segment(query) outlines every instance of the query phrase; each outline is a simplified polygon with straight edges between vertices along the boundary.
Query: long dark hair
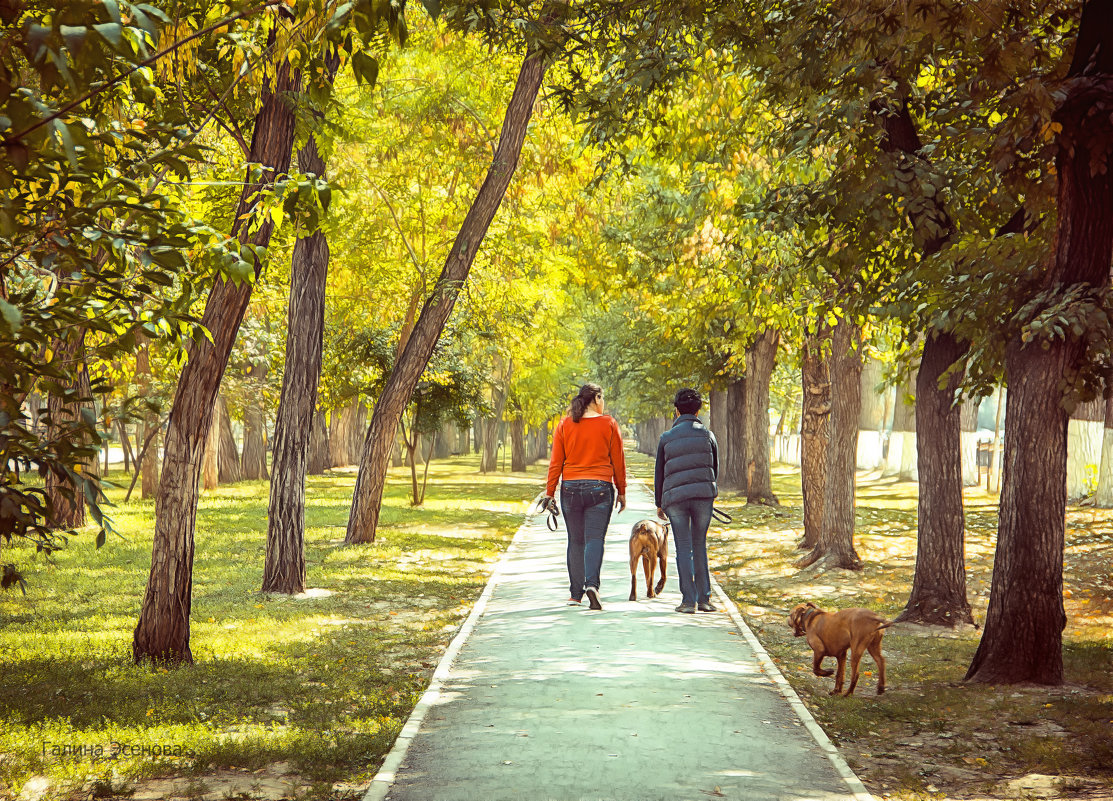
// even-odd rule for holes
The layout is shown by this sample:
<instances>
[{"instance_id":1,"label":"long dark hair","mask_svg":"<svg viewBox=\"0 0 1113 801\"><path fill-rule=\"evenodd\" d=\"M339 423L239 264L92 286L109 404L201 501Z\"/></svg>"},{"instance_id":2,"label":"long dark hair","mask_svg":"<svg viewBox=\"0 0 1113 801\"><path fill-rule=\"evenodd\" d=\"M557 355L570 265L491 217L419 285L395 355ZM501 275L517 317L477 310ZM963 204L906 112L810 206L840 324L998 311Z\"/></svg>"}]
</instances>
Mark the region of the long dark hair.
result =
<instances>
[{"instance_id":1,"label":"long dark hair","mask_svg":"<svg viewBox=\"0 0 1113 801\"><path fill-rule=\"evenodd\" d=\"M592 383L587 383L581 387L578 394L572 399L570 407L570 414L573 421L578 423L583 416L588 406L604 393L599 385Z\"/></svg>"}]
</instances>

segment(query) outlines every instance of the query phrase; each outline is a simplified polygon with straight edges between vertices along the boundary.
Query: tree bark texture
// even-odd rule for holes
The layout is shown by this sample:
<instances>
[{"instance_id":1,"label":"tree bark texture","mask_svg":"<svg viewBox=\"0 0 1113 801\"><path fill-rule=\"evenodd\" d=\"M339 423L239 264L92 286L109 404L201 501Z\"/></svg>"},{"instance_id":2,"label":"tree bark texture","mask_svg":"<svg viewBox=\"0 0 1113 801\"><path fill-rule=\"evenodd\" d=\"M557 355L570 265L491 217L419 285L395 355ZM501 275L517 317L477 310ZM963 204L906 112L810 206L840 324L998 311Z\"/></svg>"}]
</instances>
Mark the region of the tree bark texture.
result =
<instances>
[{"instance_id":1,"label":"tree bark texture","mask_svg":"<svg viewBox=\"0 0 1113 801\"><path fill-rule=\"evenodd\" d=\"M218 395L219 441L218 474L220 483L235 483L242 480L239 457L232 429L231 420L226 400L223 395Z\"/></svg>"},{"instance_id":2,"label":"tree bark texture","mask_svg":"<svg viewBox=\"0 0 1113 801\"><path fill-rule=\"evenodd\" d=\"M266 418L261 397L248 403L244 411L244 424L242 472L244 479L251 480L269 479L267 464L267 443ZM263 366L252 369L253 375L257 369L262 373L259 377L260 384L267 368Z\"/></svg>"},{"instance_id":3,"label":"tree bark texture","mask_svg":"<svg viewBox=\"0 0 1113 801\"><path fill-rule=\"evenodd\" d=\"M342 407L331 412L329 426L329 436L330 458L333 467L343 467L353 463L351 448L352 436L352 429L355 419L359 399L353 399Z\"/></svg>"},{"instance_id":4,"label":"tree bark texture","mask_svg":"<svg viewBox=\"0 0 1113 801\"><path fill-rule=\"evenodd\" d=\"M292 255L285 366L275 429L268 513L268 527L262 591L292 594L304 592L306 584L305 533L305 477L308 472L318 386L322 361L325 300L329 250L325 232L318 230L295 241ZM326 164L317 147L315 136L311 135L298 154L298 163L302 172L324 177Z\"/></svg>"},{"instance_id":5,"label":"tree bark texture","mask_svg":"<svg viewBox=\"0 0 1113 801\"><path fill-rule=\"evenodd\" d=\"M912 590L908 602L897 620L952 627L959 623L973 623L972 611L967 599L964 553L964 517L961 492L962 478L960 439L961 406L954 403L955 393L961 384L962 373L955 371L940 390L939 383L945 371L963 355L967 346L948 333L938 333L929 336L925 344L917 379L917 434L920 489L918 501L917 551ZM928 481L938 481L942 486L924 485Z\"/></svg>"},{"instance_id":6,"label":"tree bark texture","mask_svg":"<svg viewBox=\"0 0 1113 801\"><path fill-rule=\"evenodd\" d=\"M779 502L772 489L769 447L769 402L770 382L775 363L780 337L779 329L765 328L747 349L746 364L747 368L746 415L746 439L747 445L746 468L747 502L751 503L776 506Z\"/></svg>"},{"instance_id":7,"label":"tree bark texture","mask_svg":"<svg viewBox=\"0 0 1113 801\"><path fill-rule=\"evenodd\" d=\"M728 447L726 455L720 466L720 484L725 488L744 492L748 491L746 466L749 452L746 425L747 387L747 378L743 376L732 380L726 391L726 406L725 411Z\"/></svg>"},{"instance_id":8,"label":"tree bark texture","mask_svg":"<svg viewBox=\"0 0 1113 801\"><path fill-rule=\"evenodd\" d=\"M801 354L802 398L801 423L801 474L804 532L800 548L811 550L818 546L822 529L827 466L826 455L830 439L831 393L828 356L824 353L824 341L830 336L827 327L821 323L815 332L806 332Z\"/></svg>"},{"instance_id":9,"label":"tree bark texture","mask_svg":"<svg viewBox=\"0 0 1113 801\"><path fill-rule=\"evenodd\" d=\"M720 474L724 472L725 466L730 448L727 417L727 394L725 390L713 390L708 393L708 426L716 438L718 453Z\"/></svg>"},{"instance_id":10,"label":"tree bark texture","mask_svg":"<svg viewBox=\"0 0 1113 801\"><path fill-rule=\"evenodd\" d=\"M73 436L71 432L81 421L83 409L92 410L92 395L89 375L85 363L84 330L71 332L69 336L54 341L54 359L76 365L76 379L67 389L77 390L78 399L68 403L64 397L51 391L47 398L48 421L47 434L48 439L69 438ZM83 487L74 484L68 476L56 474L50 470L44 478L44 487L52 512L51 525L58 529L80 528L86 524L86 503ZM97 472L97 461L94 457L75 466L87 471Z\"/></svg>"},{"instance_id":11,"label":"tree bark texture","mask_svg":"<svg viewBox=\"0 0 1113 801\"><path fill-rule=\"evenodd\" d=\"M195 526L202 450L213 419L214 402L254 284L235 284L220 277L216 278L201 321L214 338L193 344L177 387L166 440L164 463L158 494L151 570L133 640L133 656L137 662L150 661L163 664L192 663L189 637ZM287 96L299 90L300 76L284 60L277 68L273 91L264 83L261 111L257 113L248 161L265 167L258 183L246 178L230 234L243 243L266 247L273 231L273 221L265 218L255 230L243 225L258 201L258 193L289 168L295 125L294 105ZM257 258L254 265L256 279L262 267Z\"/></svg>"},{"instance_id":12,"label":"tree bark texture","mask_svg":"<svg viewBox=\"0 0 1113 801\"><path fill-rule=\"evenodd\" d=\"M1025 342L1017 335L1006 346L1005 364L1008 393L1005 427L1004 473L992 586L983 635L965 678L986 683L1032 683L1054 685L1063 683L1062 632L1066 622L1062 586L1065 528L1067 415L1063 393L1085 358L1085 341L1069 332L1062 339ZM1043 282L1044 304L1055 303L1066 288L1079 287L1094 296L1108 285L1113 246L1113 172L1107 145L1113 140L1113 0L1088 0L1082 8L1077 45L1055 120L1063 126L1057 140L1058 214L1053 256Z\"/></svg>"},{"instance_id":13,"label":"tree bark texture","mask_svg":"<svg viewBox=\"0 0 1113 801\"><path fill-rule=\"evenodd\" d=\"M348 543L373 542L377 527L391 441L407 404L447 321L485 235L504 197L518 162L535 102L547 68L543 53L532 46L527 52L508 105L492 165L458 233L432 295L426 300L412 334L401 357L396 363L377 403L365 438L346 537Z\"/></svg>"},{"instance_id":14,"label":"tree bark texture","mask_svg":"<svg viewBox=\"0 0 1113 801\"><path fill-rule=\"evenodd\" d=\"M861 360L860 329L848 320L841 319L831 332L831 353L829 363L830 391L830 438L827 449L823 501L822 523L818 544L799 563L802 568L819 561L826 568L861 569L861 561L854 547L856 455L861 386L860 382Z\"/></svg>"},{"instance_id":15,"label":"tree bark texture","mask_svg":"<svg viewBox=\"0 0 1113 801\"><path fill-rule=\"evenodd\" d=\"M329 452L328 427L324 412L317 409L314 414L308 456L307 473L311 475L321 475L330 467Z\"/></svg>"},{"instance_id":16,"label":"tree bark texture","mask_svg":"<svg viewBox=\"0 0 1113 801\"><path fill-rule=\"evenodd\" d=\"M514 472L523 472L526 468L525 425L524 421L520 416L510 422L511 444L511 470Z\"/></svg>"}]
</instances>

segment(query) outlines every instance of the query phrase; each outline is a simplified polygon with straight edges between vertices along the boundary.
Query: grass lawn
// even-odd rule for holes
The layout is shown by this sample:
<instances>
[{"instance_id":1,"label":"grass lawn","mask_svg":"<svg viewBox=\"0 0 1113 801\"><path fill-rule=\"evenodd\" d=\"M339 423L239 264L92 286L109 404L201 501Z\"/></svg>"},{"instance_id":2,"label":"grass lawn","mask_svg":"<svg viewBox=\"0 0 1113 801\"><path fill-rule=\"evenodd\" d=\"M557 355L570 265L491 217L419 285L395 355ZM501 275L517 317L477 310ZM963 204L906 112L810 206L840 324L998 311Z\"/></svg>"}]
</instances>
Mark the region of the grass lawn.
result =
<instances>
[{"instance_id":1,"label":"grass lawn","mask_svg":"<svg viewBox=\"0 0 1113 801\"><path fill-rule=\"evenodd\" d=\"M538 462L527 473L479 475L477 456L433 462L424 509L409 507L409 471L395 470L387 487L378 540L373 546L342 547L355 471L310 477L307 489L308 598L260 594L266 533L267 483L245 482L203 493L198 517L191 634L195 666L170 671L133 666L129 652L150 562L153 502L135 500L111 510L120 533L97 551L90 535L77 536L51 565L30 551L7 550L3 559L20 562L29 585L27 597L11 590L0 596L0 798L90 798L134 792L134 797L235 797L244 793L309 798L358 797L357 786L373 775L429 679L435 664L482 590L497 559L520 524L527 503L542 486L544 465ZM153 757L155 747L169 748L170 756ZM181 777L174 785L151 777Z\"/></svg>"},{"instance_id":2,"label":"grass lawn","mask_svg":"<svg viewBox=\"0 0 1113 801\"><path fill-rule=\"evenodd\" d=\"M1029 774L1059 775L1058 790L1062 797L1113 798L1113 512L1074 506L1068 508L1065 572L1067 627L1064 633L1065 686L1059 687L966 685L962 680L978 642L981 629L939 630L901 624L889 630L884 639L889 688L877 698L872 660L867 655L861 662L866 673L852 698L829 697L834 678L821 679L811 674L811 649L787 627L787 613L795 604L811 600L824 609L867 606L892 619L901 612L910 592L915 558L916 484L859 475L855 544L866 566L860 571L795 569L803 523L798 471L793 468L777 467L773 478L781 508L751 507L729 494L717 504L734 515L733 526L714 528L709 539L712 568L784 674L874 794L896 798L1038 797L1040 780L1015 781ZM985 618L994 554L998 498L972 487L965 495L967 590L979 625Z\"/></svg>"}]
</instances>

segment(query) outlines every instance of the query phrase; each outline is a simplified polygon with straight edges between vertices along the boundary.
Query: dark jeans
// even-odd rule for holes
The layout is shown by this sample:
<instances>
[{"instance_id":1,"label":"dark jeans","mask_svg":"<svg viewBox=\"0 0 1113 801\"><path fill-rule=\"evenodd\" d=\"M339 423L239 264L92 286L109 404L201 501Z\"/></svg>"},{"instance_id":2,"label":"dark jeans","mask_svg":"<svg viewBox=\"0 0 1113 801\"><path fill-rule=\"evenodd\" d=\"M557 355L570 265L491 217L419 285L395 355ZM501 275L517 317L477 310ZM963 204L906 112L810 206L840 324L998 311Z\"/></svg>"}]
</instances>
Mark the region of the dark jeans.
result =
<instances>
[{"instance_id":1,"label":"dark jeans","mask_svg":"<svg viewBox=\"0 0 1113 801\"><path fill-rule=\"evenodd\" d=\"M677 571L682 595L682 604L689 606L709 602L711 590L706 544L706 537L711 518L714 500L709 498L684 501L669 505L664 510L671 523L675 547Z\"/></svg>"},{"instance_id":2,"label":"dark jeans","mask_svg":"<svg viewBox=\"0 0 1113 801\"><path fill-rule=\"evenodd\" d=\"M561 483L561 509L566 525L568 538L567 551L567 567L569 576L571 597L578 600L582 598L585 588L599 589L604 540L615 500L614 487L610 482L599 480L568 480Z\"/></svg>"}]
</instances>

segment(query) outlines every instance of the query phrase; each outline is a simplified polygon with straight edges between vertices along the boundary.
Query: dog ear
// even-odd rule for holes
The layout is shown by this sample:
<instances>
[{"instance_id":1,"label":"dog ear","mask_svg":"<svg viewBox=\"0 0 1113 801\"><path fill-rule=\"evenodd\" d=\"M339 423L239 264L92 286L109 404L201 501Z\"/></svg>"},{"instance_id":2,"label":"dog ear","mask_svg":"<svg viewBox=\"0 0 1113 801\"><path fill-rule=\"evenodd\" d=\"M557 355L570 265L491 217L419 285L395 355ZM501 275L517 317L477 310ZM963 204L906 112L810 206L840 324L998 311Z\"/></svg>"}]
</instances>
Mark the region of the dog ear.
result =
<instances>
[{"instance_id":1,"label":"dog ear","mask_svg":"<svg viewBox=\"0 0 1113 801\"><path fill-rule=\"evenodd\" d=\"M815 609L819 608L817 607L816 607L814 603L810 602L807 602L806 606Z\"/></svg>"}]
</instances>

